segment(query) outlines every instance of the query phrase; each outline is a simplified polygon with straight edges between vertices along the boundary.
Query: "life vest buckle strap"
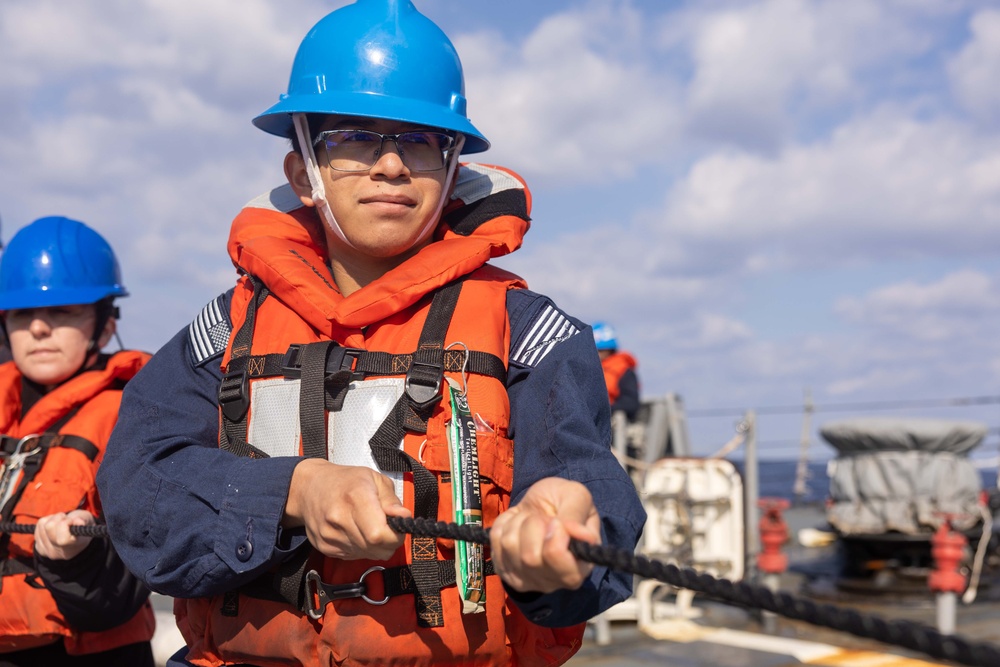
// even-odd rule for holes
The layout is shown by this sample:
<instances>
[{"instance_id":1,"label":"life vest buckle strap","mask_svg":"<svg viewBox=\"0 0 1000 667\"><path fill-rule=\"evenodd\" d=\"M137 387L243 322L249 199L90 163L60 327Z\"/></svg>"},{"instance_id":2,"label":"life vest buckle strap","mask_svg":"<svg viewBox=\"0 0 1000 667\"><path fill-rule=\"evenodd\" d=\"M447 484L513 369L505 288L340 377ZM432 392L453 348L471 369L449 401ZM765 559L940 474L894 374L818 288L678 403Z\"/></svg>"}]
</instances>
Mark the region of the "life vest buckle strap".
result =
<instances>
[{"instance_id":1,"label":"life vest buckle strap","mask_svg":"<svg viewBox=\"0 0 1000 667\"><path fill-rule=\"evenodd\" d=\"M376 606L385 604L389 598L388 593L380 600L376 600L367 596L368 589L365 580L373 572L385 570L383 566L373 566L364 572L357 582L337 585L325 584L316 570L311 570L306 574L305 583L305 611L314 621L322 618L326 605L334 600L360 598L366 602Z\"/></svg>"},{"instance_id":2,"label":"life vest buckle strap","mask_svg":"<svg viewBox=\"0 0 1000 667\"><path fill-rule=\"evenodd\" d=\"M444 376L444 350L440 348L424 348L417 351L414 355L409 369L405 377L404 390L411 404L415 409L422 411L437 403L442 397L442 387Z\"/></svg>"},{"instance_id":3,"label":"life vest buckle strap","mask_svg":"<svg viewBox=\"0 0 1000 667\"><path fill-rule=\"evenodd\" d=\"M325 371L328 376L344 371L354 372L358 360L366 351L362 349L344 347L335 344L330 350L327 358ZM306 346L302 344L291 344L285 354L281 366L282 375L288 379L301 379L302 349Z\"/></svg>"},{"instance_id":4,"label":"life vest buckle strap","mask_svg":"<svg viewBox=\"0 0 1000 667\"><path fill-rule=\"evenodd\" d=\"M219 387L218 401L224 416L231 422L238 422L242 420L248 410L250 402L249 393L249 375L245 370L228 372L224 375Z\"/></svg>"}]
</instances>

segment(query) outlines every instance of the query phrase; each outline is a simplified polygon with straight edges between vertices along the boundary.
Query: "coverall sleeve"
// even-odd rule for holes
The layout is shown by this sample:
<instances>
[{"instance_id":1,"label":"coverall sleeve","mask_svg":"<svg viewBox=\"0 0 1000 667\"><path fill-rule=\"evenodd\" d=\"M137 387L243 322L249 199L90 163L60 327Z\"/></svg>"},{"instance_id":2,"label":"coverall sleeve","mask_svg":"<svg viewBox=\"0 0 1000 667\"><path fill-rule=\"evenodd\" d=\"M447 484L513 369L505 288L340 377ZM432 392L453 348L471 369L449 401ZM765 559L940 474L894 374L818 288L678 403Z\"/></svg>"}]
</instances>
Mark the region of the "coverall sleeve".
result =
<instances>
[{"instance_id":1,"label":"coverall sleeve","mask_svg":"<svg viewBox=\"0 0 1000 667\"><path fill-rule=\"evenodd\" d=\"M72 628L82 631L96 632L110 629L128 621L142 608L149 596L149 589L127 570L106 537L97 537L75 558L64 560L53 560L35 554L36 570L55 601L60 612Z\"/></svg>"},{"instance_id":2,"label":"coverall sleeve","mask_svg":"<svg viewBox=\"0 0 1000 667\"><path fill-rule=\"evenodd\" d=\"M304 531L282 531L280 524L294 467L301 457L243 458L218 448L219 420L217 394L221 376L219 360L228 338L228 305L231 291L209 303L194 322L171 339L125 387L117 424L96 477L112 541L125 564L155 592L183 598L208 596L228 591L252 579L305 542Z\"/></svg>"},{"instance_id":3,"label":"coverall sleeve","mask_svg":"<svg viewBox=\"0 0 1000 667\"><path fill-rule=\"evenodd\" d=\"M638 542L646 516L633 483L611 452L610 411L604 379L590 327L562 312L547 298L526 290L509 291L507 303L511 326L511 346L508 381L511 410L511 435L514 441L514 475L512 505L517 503L533 483L547 477L559 477L581 482L589 489L601 518L602 539L606 545L632 551ZM581 623L630 596L632 588L632 575L598 566L578 590L563 590L541 595L512 593L512 597L528 618L539 625L558 627Z\"/></svg>"}]
</instances>

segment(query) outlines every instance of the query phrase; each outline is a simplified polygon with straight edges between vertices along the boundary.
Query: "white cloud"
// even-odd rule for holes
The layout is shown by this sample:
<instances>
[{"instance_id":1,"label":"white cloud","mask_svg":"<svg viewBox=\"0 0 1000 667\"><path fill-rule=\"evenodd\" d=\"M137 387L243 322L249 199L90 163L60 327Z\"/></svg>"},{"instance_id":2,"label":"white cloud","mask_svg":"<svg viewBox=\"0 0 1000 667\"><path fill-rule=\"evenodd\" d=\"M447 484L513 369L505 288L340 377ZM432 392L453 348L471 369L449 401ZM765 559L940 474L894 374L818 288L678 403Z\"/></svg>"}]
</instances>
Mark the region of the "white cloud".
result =
<instances>
[{"instance_id":1,"label":"white cloud","mask_svg":"<svg viewBox=\"0 0 1000 667\"><path fill-rule=\"evenodd\" d=\"M519 171L557 182L599 182L633 175L638 164L659 160L677 131L680 91L669 72L655 70L643 53L646 41L641 14L625 5L592 3L584 8L558 12L541 23L521 42L506 43L496 34L485 33L457 36L454 41L464 60L471 119L494 144L488 160L516 166Z\"/></svg>"},{"instance_id":2,"label":"white cloud","mask_svg":"<svg viewBox=\"0 0 1000 667\"><path fill-rule=\"evenodd\" d=\"M967 109L980 119L994 126L1000 125L1000 85L998 85L998 73L1000 73L1000 9L986 9L976 14L970 21L971 39L950 62L948 68L958 101Z\"/></svg>"},{"instance_id":3,"label":"white cloud","mask_svg":"<svg viewBox=\"0 0 1000 667\"><path fill-rule=\"evenodd\" d=\"M933 48L941 16L957 12L958 7L945 8L941 3L847 2L820 0L764 0L753 2L731 1L690 4L660 19L660 45L690 58L691 73L686 119L689 130L712 142L729 142L743 149L771 153L798 137L808 126L823 122L823 116L834 111L839 115L884 97L894 78L905 77L913 68L909 61Z\"/></svg>"},{"instance_id":4,"label":"white cloud","mask_svg":"<svg viewBox=\"0 0 1000 667\"><path fill-rule=\"evenodd\" d=\"M662 219L650 232L702 245L740 246L746 259L741 265L761 270L775 267L825 265L889 257L938 256L985 252L1000 241L1000 136L985 136L950 120L920 121L907 114L906 109L886 108L840 126L829 139L788 147L772 159L739 152L717 152L699 159L668 195Z\"/></svg>"},{"instance_id":5,"label":"white cloud","mask_svg":"<svg viewBox=\"0 0 1000 667\"><path fill-rule=\"evenodd\" d=\"M842 298L835 305L836 312L852 322L896 338L930 341L948 341L958 344L970 334L981 334L977 330L986 317L1000 317L1000 288L992 277L976 271L960 271L946 276L930 285L909 281L880 288L861 298Z\"/></svg>"},{"instance_id":6,"label":"white cloud","mask_svg":"<svg viewBox=\"0 0 1000 667\"><path fill-rule=\"evenodd\" d=\"M851 74L845 64L824 48L825 32L810 4L799 0L773 0L738 10L734 9L707 15L696 31L692 52L695 70L689 93L689 119L694 130L717 139L733 138L744 144L774 146L787 135L787 108L795 92L835 99L849 93L852 87Z\"/></svg>"},{"instance_id":7,"label":"white cloud","mask_svg":"<svg viewBox=\"0 0 1000 667\"><path fill-rule=\"evenodd\" d=\"M935 393L948 387L993 386L999 362L996 276L960 272L937 281L871 286L837 306L845 330L763 327L747 311L747 274L846 266L888 258L913 260L988 256L1000 243L1000 137L990 119L998 118L996 10L979 10L966 45L954 46L948 26L971 5L943 0L720 0L674 3L651 0L571 2L552 3L547 20L529 26L515 16L492 32L451 33L466 69L470 116L496 146L483 158L521 170L550 212L519 253L503 262L575 316L612 320L638 354L649 391L683 390L701 405L766 404L809 385L829 395ZM5 0L0 7L0 194L6 239L20 225L45 214L69 214L101 227L119 252L132 298L125 302L127 344L156 347L234 277L224 246L229 221L246 200L282 179L283 142L253 129L249 121L284 92L295 48L311 24L345 0L301 0L292 8L263 0ZM959 100L979 124L949 115Z\"/></svg>"},{"instance_id":8,"label":"white cloud","mask_svg":"<svg viewBox=\"0 0 1000 667\"><path fill-rule=\"evenodd\" d=\"M0 110L0 166L5 176L0 188L7 239L20 226L41 215L62 214L84 220L105 234L121 258L126 281L133 293L166 305L150 313L160 320L139 343L153 348L188 321L197 305L232 282L232 269L224 250L228 224L243 203L259 192L283 181L280 162L287 145L251 127L250 119L276 101L286 86L294 52L307 29L330 8L330 3L310 0L289 12L262 0L223 0L207 3L191 0L81 0L70 4L48 0L13 0L0 6L0 95L6 101Z\"/></svg>"}]
</instances>

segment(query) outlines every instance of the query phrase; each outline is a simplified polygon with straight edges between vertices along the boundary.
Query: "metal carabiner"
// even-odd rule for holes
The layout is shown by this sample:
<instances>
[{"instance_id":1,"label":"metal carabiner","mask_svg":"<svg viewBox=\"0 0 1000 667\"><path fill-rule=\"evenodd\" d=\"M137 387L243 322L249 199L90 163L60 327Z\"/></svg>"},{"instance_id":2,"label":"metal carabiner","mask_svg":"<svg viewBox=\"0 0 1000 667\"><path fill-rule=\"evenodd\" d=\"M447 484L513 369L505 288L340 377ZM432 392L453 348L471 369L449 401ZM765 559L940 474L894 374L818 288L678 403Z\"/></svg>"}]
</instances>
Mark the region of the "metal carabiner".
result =
<instances>
[{"instance_id":1,"label":"metal carabiner","mask_svg":"<svg viewBox=\"0 0 1000 667\"><path fill-rule=\"evenodd\" d=\"M308 615L315 620L322 618L326 605L334 600L343 599L360 598L371 605L383 605L389 600L388 594L381 600L373 600L366 595L367 591L365 580L368 575L376 571L381 571L386 569L382 566L372 566L362 574L357 582L336 585L324 583L316 570L311 570L306 574L305 585L305 610Z\"/></svg>"},{"instance_id":2,"label":"metal carabiner","mask_svg":"<svg viewBox=\"0 0 1000 667\"><path fill-rule=\"evenodd\" d=\"M372 605L378 606L386 604L389 598L388 594L385 594L382 600L377 601L370 598L365 594L362 594L361 597L364 601ZM363 584L366 577L370 574L376 571L383 571L386 569L382 566L372 566L361 575L358 583ZM365 593L367 593L367 586L364 586Z\"/></svg>"},{"instance_id":3,"label":"metal carabiner","mask_svg":"<svg viewBox=\"0 0 1000 667\"><path fill-rule=\"evenodd\" d=\"M41 434L30 434L20 439L12 452L7 456L2 465L2 472L0 472L0 507L6 504L13 492L12 483L16 478L18 473L23 467L25 460L41 451L41 446L37 446L29 452L23 452L25 445L33 439L40 439Z\"/></svg>"},{"instance_id":4,"label":"metal carabiner","mask_svg":"<svg viewBox=\"0 0 1000 667\"><path fill-rule=\"evenodd\" d=\"M35 434L30 434L23 437L19 440L11 456L20 456L25 459L37 453L42 449L39 445L29 452L23 452L24 444L34 439L41 439L41 434Z\"/></svg>"}]
</instances>

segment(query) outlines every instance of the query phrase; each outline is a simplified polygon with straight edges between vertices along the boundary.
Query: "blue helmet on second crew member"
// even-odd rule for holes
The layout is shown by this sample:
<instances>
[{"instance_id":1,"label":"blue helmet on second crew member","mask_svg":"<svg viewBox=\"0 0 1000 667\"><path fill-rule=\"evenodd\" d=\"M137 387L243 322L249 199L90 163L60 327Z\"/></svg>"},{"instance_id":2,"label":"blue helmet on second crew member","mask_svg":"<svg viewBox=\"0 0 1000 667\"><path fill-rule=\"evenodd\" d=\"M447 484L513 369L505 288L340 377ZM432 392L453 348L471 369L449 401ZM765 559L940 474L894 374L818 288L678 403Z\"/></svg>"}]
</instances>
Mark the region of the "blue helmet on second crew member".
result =
<instances>
[{"instance_id":1,"label":"blue helmet on second crew member","mask_svg":"<svg viewBox=\"0 0 1000 667\"><path fill-rule=\"evenodd\" d=\"M604 322L597 322L592 325L593 332L596 346L598 350L616 350L618 346L615 329L610 325Z\"/></svg>"},{"instance_id":2,"label":"blue helmet on second crew member","mask_svg":"<svg viewBox=\"0 0 1000 667\"><path fill-rule=\"evenodd\" d=\"M97 303L106 299L127 296L127 291L122 283L119 265L110 245L102 236L82 222L63 217L43 217L20 229L10 241L0 258L0 311L16 309Z\"/></svg>"}]
</instances>

